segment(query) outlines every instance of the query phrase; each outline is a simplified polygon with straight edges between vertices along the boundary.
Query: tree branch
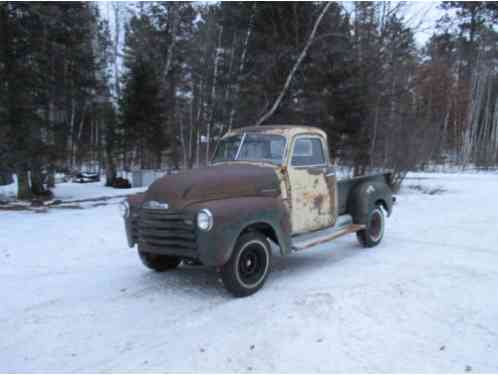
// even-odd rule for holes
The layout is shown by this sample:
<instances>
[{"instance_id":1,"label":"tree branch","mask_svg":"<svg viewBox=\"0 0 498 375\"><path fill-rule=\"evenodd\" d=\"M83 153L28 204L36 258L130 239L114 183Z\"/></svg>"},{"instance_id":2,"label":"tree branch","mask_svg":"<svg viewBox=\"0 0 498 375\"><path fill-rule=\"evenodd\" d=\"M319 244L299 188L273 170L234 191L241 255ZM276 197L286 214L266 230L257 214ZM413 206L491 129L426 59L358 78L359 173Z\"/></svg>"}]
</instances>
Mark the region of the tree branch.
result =
<instances>
[{"instance_id":1,"label":"tree branch","mask_svg":"<svg viewBox=\"0 0 498 375\"><path fill-rule=\"evenodd\" d=\"M315 37L317 29L321 22L323 17L332 3L328 1L323 8L320 14L317 18L313 27L312 31L309 36L307 41L301 53L295 63L287 78L285 83L278 97L277 97L269 111L259 118L255 125L259 126L264 123L267 119L271 117L278 108L283 98L287 92L290 85L297 70L307 54L307 52Z\"/></svg>"}]
</instances>

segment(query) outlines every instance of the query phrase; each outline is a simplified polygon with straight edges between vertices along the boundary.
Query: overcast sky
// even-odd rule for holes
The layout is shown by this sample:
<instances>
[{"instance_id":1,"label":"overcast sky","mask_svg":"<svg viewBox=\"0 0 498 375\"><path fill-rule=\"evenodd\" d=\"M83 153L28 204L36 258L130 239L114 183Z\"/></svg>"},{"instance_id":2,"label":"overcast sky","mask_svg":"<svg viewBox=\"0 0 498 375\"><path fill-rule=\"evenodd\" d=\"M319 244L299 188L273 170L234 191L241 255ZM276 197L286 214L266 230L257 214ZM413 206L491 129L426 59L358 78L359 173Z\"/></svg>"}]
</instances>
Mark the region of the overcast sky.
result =
<instances>
[{"instance_id":1,"label":"overcast sky","mask_svg":"<svg viewBox=\"0 0 498 375\"><path fill-rule=\"evenodd\" d=\"M419 47L423 46L433 33L435 27L436 21L444 15L444 11L439 8L440 1L430 2L419 1L409 2L405 17L407 21L408 25L414 27L416 40Z\"/></svg>"}]
</instances>

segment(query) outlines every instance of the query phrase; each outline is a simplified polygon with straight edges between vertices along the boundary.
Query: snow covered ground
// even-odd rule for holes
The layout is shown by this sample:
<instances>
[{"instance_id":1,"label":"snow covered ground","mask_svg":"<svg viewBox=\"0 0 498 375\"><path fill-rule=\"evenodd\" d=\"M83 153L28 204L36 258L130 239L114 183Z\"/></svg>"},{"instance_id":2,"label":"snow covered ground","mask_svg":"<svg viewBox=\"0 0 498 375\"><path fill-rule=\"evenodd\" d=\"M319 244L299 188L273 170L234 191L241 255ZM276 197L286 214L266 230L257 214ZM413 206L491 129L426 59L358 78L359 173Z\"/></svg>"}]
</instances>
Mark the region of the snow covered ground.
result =
<instances>
[{"instance_id":1,"label":"snow covered ground","mask_svg":"<svg viewBox=\"0 0 498 375\"><path fill-rule=\"evenodd\" d=\"M122 223L115 204L81 210L51 210L45 214L26 212L0 212L0 372L19 371L243 371L248 372L275 371L434 372L498 372L498 174L411 174L401 194L381 245L368 251L359 247L353 235L285 258L275 257L272 273L263 289L253 296L235 300L227 294L212 269L184 266L174 272L158 274L145 269L139 262L134 249L127 248Z\"/></svg>"}]
</instances>

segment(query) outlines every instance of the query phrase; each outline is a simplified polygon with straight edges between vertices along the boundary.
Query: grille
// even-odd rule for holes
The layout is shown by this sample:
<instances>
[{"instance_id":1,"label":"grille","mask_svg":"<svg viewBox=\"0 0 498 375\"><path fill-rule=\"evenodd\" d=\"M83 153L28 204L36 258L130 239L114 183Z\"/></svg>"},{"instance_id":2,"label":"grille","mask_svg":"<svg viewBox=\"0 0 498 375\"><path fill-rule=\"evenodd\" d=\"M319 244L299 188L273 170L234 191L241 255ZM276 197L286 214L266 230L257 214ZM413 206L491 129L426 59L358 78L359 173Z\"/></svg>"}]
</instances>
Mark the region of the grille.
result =
<instances>
[{"instance_id":1,"label":"grille","mask_svg":"<svg viewBox=\"0 0 498 375\"><path fill-rule=\"evenodd\" d=\"M138 226L138 234L140 243L147 247L158 248L167 251L189 254L196 251L196 238L194 222L194 217L181 212L176 212L171 210L149 209L141 209Z\"/></svg>"}]
</instances>

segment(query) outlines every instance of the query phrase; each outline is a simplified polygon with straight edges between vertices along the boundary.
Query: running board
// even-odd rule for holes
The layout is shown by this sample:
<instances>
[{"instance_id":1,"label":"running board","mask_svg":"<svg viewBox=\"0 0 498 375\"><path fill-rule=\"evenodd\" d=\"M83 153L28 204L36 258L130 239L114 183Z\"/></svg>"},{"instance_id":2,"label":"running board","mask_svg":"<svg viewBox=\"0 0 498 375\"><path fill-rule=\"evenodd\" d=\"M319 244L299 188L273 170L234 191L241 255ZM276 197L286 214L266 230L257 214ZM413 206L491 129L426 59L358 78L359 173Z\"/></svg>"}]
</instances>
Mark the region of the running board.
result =
<instances>
[{"instance_id":1,"label":"running board","mask_svg":"<svg viewBox=\"0 0 498 375\"><path fill-rule=\"evenodd\" d=\"M293 237L292 242L292 250L297 251L309 248L313 246L334 240L341 236L359 231L365 229L365 225L353 224L350 215L343 215L338 218L336 225L325 229L310 233L303 234Z\"/></svg>"}]
</instances>

